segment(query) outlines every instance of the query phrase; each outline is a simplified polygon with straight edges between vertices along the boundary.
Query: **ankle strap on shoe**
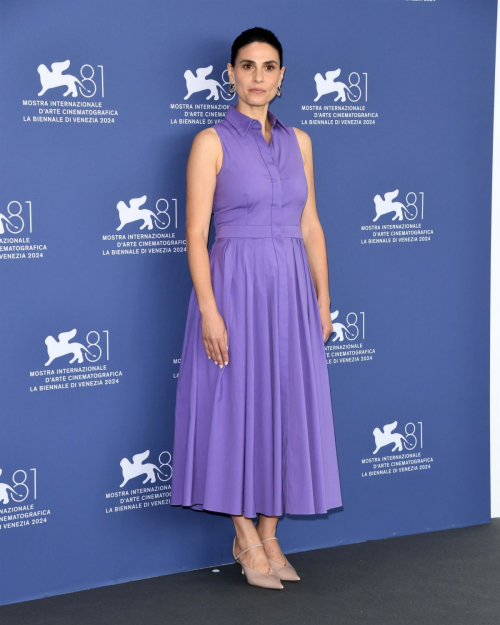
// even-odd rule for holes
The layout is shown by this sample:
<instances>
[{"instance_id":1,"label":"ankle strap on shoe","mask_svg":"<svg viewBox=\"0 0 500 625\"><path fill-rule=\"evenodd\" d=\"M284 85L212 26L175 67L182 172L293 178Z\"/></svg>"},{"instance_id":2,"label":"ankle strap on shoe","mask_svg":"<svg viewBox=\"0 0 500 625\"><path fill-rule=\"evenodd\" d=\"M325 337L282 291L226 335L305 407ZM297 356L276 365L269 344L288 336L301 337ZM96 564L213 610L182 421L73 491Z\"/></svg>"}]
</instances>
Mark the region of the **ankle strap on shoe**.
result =
<instances>
[{"instance_id":1,"label":"ankle strap on shoe","mask_svg":"<svg viewBox=\"0 0 500 625\"><path fill-rule=\"evenodd\" d=\"M261 542L260 542L249 547L240 552L236 557L235 555L235 560L238 560L239 557L254 547L263 546Z\"/></svg>"},{"instance_id":2,"label":"ankle strap on shoe","mask_svg":"<svg viewBox=\"0 0 500 625\"><path fill-rule=\"evenodd\" d=\"M278 540L277 537L270 537L265 539L264 540L263 538L262 543L269 540Z\"/></svg>"}]
</instances>

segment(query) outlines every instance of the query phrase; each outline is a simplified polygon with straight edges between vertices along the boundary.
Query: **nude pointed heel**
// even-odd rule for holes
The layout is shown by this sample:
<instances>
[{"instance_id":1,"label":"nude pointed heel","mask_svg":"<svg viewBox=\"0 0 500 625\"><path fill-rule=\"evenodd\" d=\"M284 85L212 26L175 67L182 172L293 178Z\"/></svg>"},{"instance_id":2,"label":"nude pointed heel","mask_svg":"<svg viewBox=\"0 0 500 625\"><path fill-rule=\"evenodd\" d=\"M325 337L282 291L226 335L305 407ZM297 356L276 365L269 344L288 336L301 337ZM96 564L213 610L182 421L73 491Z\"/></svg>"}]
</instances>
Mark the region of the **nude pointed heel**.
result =
<instances>
[{"instance_id":1,"label":"nude pointed heel","mask_svg":"<svg viewBox=\"0 0 500 625\"><path fill-rule=\"evenodd\" d=\"M294 567L290 564L288 560L285 555L285 565L282 565L268 558L268 560L273 570L279 578L280 580L287 581L299 581L300 579ZM271 537L262 540L262 543L269 540L279 540L275 537Z\"/></svg>"},{"instance_id":2,"label":"nude pointed heel","mask_svg":"<svg viewBox=\"0 0 500 625\"><path fill-rule=\"evenodd\" d=\"M281 583L280 579L274 571L271 565L268 573L264 573L248 566L238 561L241 555L242 555L254 547L263 546L261 542L260 542L245 549L236 556L235 551L236 535L233 541L233 558L239 563L242 568L242 573L246 578L248 583L252 585L264 588L283 589L284 587Z\"/></svg>"}]
</instances>

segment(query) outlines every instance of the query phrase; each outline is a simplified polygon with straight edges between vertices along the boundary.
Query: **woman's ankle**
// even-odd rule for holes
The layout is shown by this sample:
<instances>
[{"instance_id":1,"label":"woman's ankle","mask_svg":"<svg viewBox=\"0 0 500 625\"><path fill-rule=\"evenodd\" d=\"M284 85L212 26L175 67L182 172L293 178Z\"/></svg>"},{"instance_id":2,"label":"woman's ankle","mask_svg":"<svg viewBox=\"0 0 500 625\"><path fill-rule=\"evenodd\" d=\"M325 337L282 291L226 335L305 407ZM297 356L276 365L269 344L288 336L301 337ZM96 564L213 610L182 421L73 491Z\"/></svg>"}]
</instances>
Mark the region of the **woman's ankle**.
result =
<instances>
[{"instance_id":1,"label":"woman's ankle","mask_svg":"<svg viewBox=\"0 0 500 625\"><path fill-rule=\"evenodd\" d=\"M259 536L261 540L268 538L271 538L276 536L276 528L273 529L269 528L259 527L258 522L256 525L256 529Z\"/></svg>"}]
</instances>

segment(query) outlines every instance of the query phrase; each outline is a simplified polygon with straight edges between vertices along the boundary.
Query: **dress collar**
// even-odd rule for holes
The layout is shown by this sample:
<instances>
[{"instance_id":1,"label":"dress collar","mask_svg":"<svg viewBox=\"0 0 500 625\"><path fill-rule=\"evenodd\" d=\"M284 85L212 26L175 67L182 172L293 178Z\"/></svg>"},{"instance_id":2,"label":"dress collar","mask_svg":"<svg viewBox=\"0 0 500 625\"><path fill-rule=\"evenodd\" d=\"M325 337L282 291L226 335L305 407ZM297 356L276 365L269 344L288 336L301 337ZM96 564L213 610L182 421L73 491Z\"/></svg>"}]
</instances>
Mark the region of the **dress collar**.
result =
<instances>
[{"instance_id":1,"label":"dress collar","mask_svg":"<svg viewBox=\"0 0 500 625\"><path fill-rule=\"evenodd\" d=\"M237 109L233 103L227 109L225 118L243 136L254 122L259 125L258 121L244 114ZM273 128L276 124L282 127L289 133L289 130L283 122L277 118L268 107L268 118Z\"/></svg>"}]
</instances>

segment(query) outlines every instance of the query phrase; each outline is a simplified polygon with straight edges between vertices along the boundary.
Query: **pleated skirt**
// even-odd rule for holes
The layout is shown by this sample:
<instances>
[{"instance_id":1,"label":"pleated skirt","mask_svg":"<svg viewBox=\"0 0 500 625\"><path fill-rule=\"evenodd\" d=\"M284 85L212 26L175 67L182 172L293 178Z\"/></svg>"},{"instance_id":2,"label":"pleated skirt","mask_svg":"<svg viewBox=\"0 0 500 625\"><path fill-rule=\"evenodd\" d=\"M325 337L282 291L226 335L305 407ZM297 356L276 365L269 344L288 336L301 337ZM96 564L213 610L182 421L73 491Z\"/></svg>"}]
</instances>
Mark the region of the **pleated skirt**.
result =
<instances>
[{"instance_id":1,"label":"pleated skirt","mask_svg":"<svg viewBox=\"0 0 500 625\"><path fill-rule=\"evenodd\" d=\"M217 307L227 327L229 364L221 369L208 358L201 335L201 317L194 288L190 294L176 394L171 504L253 518L259 513L269 516L319 514L342 505L330 385L318 305L304 242L300 237L227 238L216 239L210 251L210 268Z\"/></svg>"}]
</instances>

